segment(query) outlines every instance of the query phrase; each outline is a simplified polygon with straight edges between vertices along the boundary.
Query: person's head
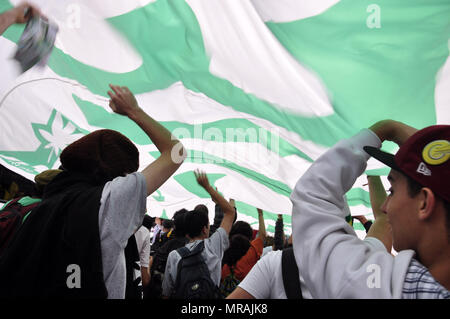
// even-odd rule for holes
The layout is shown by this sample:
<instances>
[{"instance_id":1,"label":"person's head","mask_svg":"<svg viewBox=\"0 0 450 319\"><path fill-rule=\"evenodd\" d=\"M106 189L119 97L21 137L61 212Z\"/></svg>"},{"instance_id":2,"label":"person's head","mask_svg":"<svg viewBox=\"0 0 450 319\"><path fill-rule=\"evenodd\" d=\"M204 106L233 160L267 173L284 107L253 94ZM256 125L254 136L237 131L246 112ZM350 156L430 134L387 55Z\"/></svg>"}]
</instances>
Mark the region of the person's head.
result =
<instances>
[{"instance_id":1,"label":"person's head","mask_svg":"<svg viewBox=\"0 0 450 319\"><path fill-rule=\"evenodd\" d=\"M174 226L174 224L173 220L167 219L163 219L162 224L162 229L164 233L169 232Z\"/></svg>"},{"instance_id":2,"label":"person's head","mask_svg":"<svg viewBox=\"0 0 450 319\"><path fill-rule=\"evenodd\" d=\"M49 169L51 170L46 170L35 176L34 180L35 180L36 195L41 198L44 193L45 189L45 188L58 174L62 172L62 170L56 169Z\"/></svg>"},{"instance_id":3,"label":"person's head","mask_svg":"<svg viewBox=\"0 0 450 319\"><path fill-rule=\"evenodd\" d=\"M274 241L274 237L269 235L265 237L264 242L264 247L273 247Z\"/></svg>"},{"instance_id":4,"label":"person's head","mask_svg":"<svg viewBox=\"0 0 450 319\"><path fill-rule=\"evenodd\" d=\"M250 225L250 224L244 221L238 221L234 223L231 229L229 234L229 238L236 234L240 234L244 236L250 241L252 240L253 236L253 230Z\"/></svg>"},{"instance_id":5,"label":"person's head","mask_svg":"<svg viewBox=\"0 0 450 319\"><path fill-rule=\"evenodd\" d=\"M89 174L97 181L101 183L111 180L119 176L124 176L129 173L137 171L139 164L139 152L135 145L125 136L118 132L107 129L101 129L93 132L79 139L66 147L62 152L60 156L61 164L64 170L81 173Z\"/></svg>"},{"instance_id":6,"label":"person's head","mask_svg":"<svg viewBox=\"0 0 450 319\"><path fill-rule=\"evenodd\" d=\"M146 214L144 217L143 222L143 226L147 228L149 231L153 227L155 219L150 216Z\"/></svg>"},{"instance_id":7,"label":"person's head","mask_svg":"<svg viewBox=\"0 0 450 319\"><path fill-rule=\"evenodd\" d=\"M381 209L388 215L388 219L392 229L393 245L395 250L413 249L417 252L427 242L431 242L435 239L446 237L447 244L449 243L450 223L450 125L434 125L421 130L412 135L400 148L395 156L374 148L364 147L368 153L392 168L389 174L388 179L391 185L390 193Z\"/></svg>"},{"instance_id":8,"label":"person's head","mask_svg":"<svg viewBox=\"0 0 450 319\"><path fill-rule=\"evenodd\" d=\"M194 210L201 211L207 214L209 214L209 212L207 206L203 204L197 204L199 205L195 206Z\"/></svg>"},{"instance_id":9,"label":"person's head","mask_svg":"<svg viewBox=\"0 0 450 319\"><path fill-rule=\"evenodd\" d=\"M246 236L239 234L234 234L230 239L230 244L228 249L224 253L223 260L223 264L226 264L231 267L235 265L247 252L251 245L250 241Z\"/></svg>"},{"instance_id":10,"label":"person's head","mask_svg":"<svg viewBox=\"0 0 450 319\"><path fill-rule=\"evenodd\" d=\"M186 234L190 239L199 238L203 239L209 237L210 226L208 214L204 211L198 210L193 210L186 213L184 217Z\"/></svg>"},{"instance_id":11,"label":"person's head","mask_svg":"<svg viewBox=\"0 0 450 319\"><path fill-rule=\"evenodd\" d=\"M172 218L173 222L174 220L175 233L177 237L184 237L186 234L185 219L185 215L188 211L184 208L175 212Z\"/></svg>"}]
</instances>

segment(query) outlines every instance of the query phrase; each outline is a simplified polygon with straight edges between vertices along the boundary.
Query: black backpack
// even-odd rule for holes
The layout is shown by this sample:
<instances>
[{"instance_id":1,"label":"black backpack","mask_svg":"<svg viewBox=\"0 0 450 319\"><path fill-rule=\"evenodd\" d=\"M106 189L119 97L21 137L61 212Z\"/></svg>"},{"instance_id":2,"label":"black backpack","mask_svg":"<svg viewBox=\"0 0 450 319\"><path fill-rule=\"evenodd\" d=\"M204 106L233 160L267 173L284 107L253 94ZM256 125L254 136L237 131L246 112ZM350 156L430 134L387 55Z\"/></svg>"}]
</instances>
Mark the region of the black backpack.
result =
<instances>
[{"instance_id":1,"label":"black backpack","mask_svg":"<svg viewBox=\"0 0 450 319\"><path fill-rule=\"evenodd\" d=\"M150 270L151 276L150 282L144 289L144 299L160 299L162 295L162 283L164 279L164 275L168 257L169 253L172 251L185 246L188 242L187 238L183 237L176 237L173 239L168 241L161 247L156 251L153 257L153 263Z\"/></svg>"},{"instance_id":2,"label":"black backpack","mask_svg":"<svg viewBox=\"0 0 450 319\"><path fill-rule=\"evenodd\" d=\"M28 215L41 201L40 199L36 199L29 197L18 197L8 202L4 206L0 211L0 255L1 255Z\"/></svg>"},{"instance_id":3,"label":"black backpack","mask_svg":"<svg viewBox=\"0 0 450 319\"><path fill-rule=\"evenodd\" d=\"M211 279L209 270L201 254L204 249L204 242L202 241L191 251L186 247L182 247L176 250L182 257L178 264L177 271L177 275L175 283L175 292L171 297L175 299L220 299L220 293L219 289Z\"/></svg>"}]
</instances>

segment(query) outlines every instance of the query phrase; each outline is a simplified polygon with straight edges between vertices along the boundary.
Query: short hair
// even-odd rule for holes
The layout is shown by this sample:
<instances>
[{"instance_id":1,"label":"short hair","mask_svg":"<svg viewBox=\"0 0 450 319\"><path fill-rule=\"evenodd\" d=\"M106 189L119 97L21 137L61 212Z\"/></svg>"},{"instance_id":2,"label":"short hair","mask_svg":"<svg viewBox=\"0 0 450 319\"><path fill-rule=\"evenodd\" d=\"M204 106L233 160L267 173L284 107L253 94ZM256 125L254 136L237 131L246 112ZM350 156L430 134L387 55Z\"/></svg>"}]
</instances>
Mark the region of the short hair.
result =
<instances>
[{"instance_id":1,"label":"short hair","mask_svg":"<svg viewBox=\"0 0 450 319\"><path fill-rule=\"evenodd\" d=\"M422 185L407 175L402 173L405 177L407 181L407 187L408 195L412 198L418 195L421 190L423 187ZM435 194L435 196L441 200L442 200L444 208L446 212L446 219L447 237L449 243L450 241L450 202L449 202L445 200L441 197L439 195Z\"/></svg>"},{"instance_id":2,"label":"short hair","mask_svg":"<svg viewBox=\"0 0 450 319\"><path fill-rule=\"evenodd\" d=\"M268 247L269 245L269 247L273 246L274 242L274 237L272 236L266 236L264 242L264 247Z\"/></svg>"},{"instance_id":3,"label":"short hair","mask_svg":"<svg viewBox=\"0 0 450 319\"><path fill-rule=\"evenodd\" d=\"M155 221L155 217L152 217L146 214L144 217L143 222L143 226L144 226L148 229L150 230L153 226Z\"/></svg>"},{"instance_id":4,"label":"short hair","mask_svg":"<svg viewBox=\"0 0 450 319\"><path fill-rule=\"evenodd\" d=\"M402 173L405 178L406 178L407 182L407 188L408 194L410 197L414 197L419 194L419 193L423 187L422 185L407 175L403 173Z\"/></svg>"},{"instance_id":5,"label":"short hair","mask_svg":"<svg viewBox=\"0 0 450 319\"><path fill-rule=\"evenodd\" d=\"M199 210L195 210L195 209L186 213L185 214L184 222L185 220L185 227L186 233L190 238L194 238L200 235L204 227L209 225L209 220L208 215L205 211Z\"/></svg>"},{"instance_id":6,"label":"short hair","mask_svg":"<svg viewBox=\"0 0 450 319\"><path fill-rule=\"evenodd\" d=\"M253 230L250 225L250 224L244 221L236 221L238 222L234 223L231 229L229 234L229 238L236 234L240 234L248 238L248 240L252 240L253 236Z\"/></svg>"},{"instance_id":7,"label":"short hair","mask_svg":"<svg viewBox=\"0 0 450 319\"><path fill-rule=\"evenodd\" d=\"M203 204L197 204L199 205L195 206L194 210L206 212L208 215L209 213L207 206Z\"/></svg>"},{"instance_id":8,"label":"short hair","mask_svg":"<svg viewBox=\"0 0 450 319\"><path fill-rule=\"evenodd\" d=\"M185 209L183 208L174 213L174 214L172 218L174 222L175 232L176 237L184 237L186 234L185 219L185 215L188 211Z\"/></svg>"},{"instance_id":9,"label":"short hair","mask_svg":"<svg viewBox=\"0 0 450 319\"><path fill-rule=\"evenodd\" d=\"M168 219L164 219L162 222L162 226L165 228L170 229L174 227L174 222L172 220Z\"/></svg>"}]
</instances>

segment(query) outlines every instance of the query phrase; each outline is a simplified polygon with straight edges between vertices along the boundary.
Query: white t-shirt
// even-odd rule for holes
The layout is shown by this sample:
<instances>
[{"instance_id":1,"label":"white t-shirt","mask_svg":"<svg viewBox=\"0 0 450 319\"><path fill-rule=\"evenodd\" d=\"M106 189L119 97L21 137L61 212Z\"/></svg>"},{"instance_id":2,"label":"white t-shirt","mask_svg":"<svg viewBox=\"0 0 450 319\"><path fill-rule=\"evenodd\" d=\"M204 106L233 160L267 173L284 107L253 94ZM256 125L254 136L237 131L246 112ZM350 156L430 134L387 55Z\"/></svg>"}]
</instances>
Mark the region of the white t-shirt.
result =
<instances>
[{"instance_id":1,"label":"white t-shirt","mask_svg":"<svg viewBox=\"0 0 450 319\"><path fill-rule=\"evenodd\" d=\"M284 287L282 273L282 250L278 250L269 252L260 259L238 286L250 294L256 299L285 299L287 298ZM368 251L386 251L385 247L378 239L371 237L367 237L362 241L366 246ZM306 285L303 277L300 272L299 276L303 299L312 299L312 295Z\"/></svg>"},{"instance_id":2,"label":"white t-shirt","mask_svg":"<svg viewBox=\"0 0 450 319\"><path fill-rule=\"evenodd\" d=\"M263 248L263 252L261 256L262 257L266 255L268 253L273 251L273 247L271 246L267 246Z\"/></svg>"},{"instance_id":3,"label":"white t-shirt","mask_svg":"<svg viewBox=\"0 0 450 319\"><path fill-rule=\"evenodd\" d=\"M140 261L139 263L140 267L149 267L150 249L151 245L150 242L151 237L150 232L147 227L143 226L141 226L135 234L135 236L140 257Z\"/></svg>"},{"instance_id":4,"label":"white t-shirt","mask_svg":"<svg viewBox=\"0 0 450 319\"><path fill-rule=\"evenodd\" d=\"M140 258L139 265L141 267L149 267L150 250L151 246L150 241L150 232L147 227L143 226L142 225L136 233L135 232L135 237ZM142 277L141 270L135 270L135 278ZM140 286L142 286L142 279L139 285Z\"/></svg>"},{"instance_id":5,"label":"white t-shirt","mask_svg":"<svg viewBox=\"0 0 450 319\"><path fill-rule=\"evenodd\" d=\"M102 254L103 272L106 288L108 292L108 299L124 299L126 286L126 267L124 250L127 244L128 240L142 224L146 209L146 202L147 194L145 176L138 172L136 172L122 177L118 177L105 184L101 198L101 204L99 212L99 229Z\"/></svg>"},{"instance_id":6,"label":"white t-shirt","mask_svg":"<svg viewBox=\"0 0 450 319\"><path fill-rule=\"evenodd\" d=\"M239 285L239 287L243 289L250 294L256 299L285 299L287 298L283 284L281 259L282 255L282 250L278 250L267 253L259 260ZM307 288L301 275L300 276L300 284L303 298L308 300L312 298Z\"/></svg>"}]
</instances>

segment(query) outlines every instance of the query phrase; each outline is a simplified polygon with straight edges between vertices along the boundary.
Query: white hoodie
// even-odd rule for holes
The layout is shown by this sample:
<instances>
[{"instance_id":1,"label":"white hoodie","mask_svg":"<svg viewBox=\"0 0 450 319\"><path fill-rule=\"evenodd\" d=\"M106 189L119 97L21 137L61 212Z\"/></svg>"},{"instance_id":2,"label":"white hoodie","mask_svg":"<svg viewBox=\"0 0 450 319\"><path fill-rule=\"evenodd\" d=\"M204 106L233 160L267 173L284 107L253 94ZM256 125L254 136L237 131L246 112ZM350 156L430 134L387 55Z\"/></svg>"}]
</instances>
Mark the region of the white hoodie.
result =
<instances>
[{"instance_id":1,"label":"white hoodie","mask_svg":"<svg viewBox=\"0 0 450 319\"><path fill-rule=\"evenodd\" d=\"M341 141L315 161L298 182L291 196L293 207L292 219L293 231L293 244L296 261L313 298L401 298L405 275L415 251L409 250L401 251L395 258L385 250L372 249L357 237L353 229L345 220L347 212L344 196L356 180L365 170L369 156L362 148L366 146L381 147L381 141L370 129L364 129L352 138Z\"/></svg>"}]
</instances>

